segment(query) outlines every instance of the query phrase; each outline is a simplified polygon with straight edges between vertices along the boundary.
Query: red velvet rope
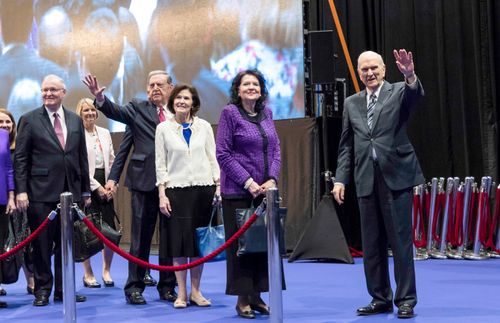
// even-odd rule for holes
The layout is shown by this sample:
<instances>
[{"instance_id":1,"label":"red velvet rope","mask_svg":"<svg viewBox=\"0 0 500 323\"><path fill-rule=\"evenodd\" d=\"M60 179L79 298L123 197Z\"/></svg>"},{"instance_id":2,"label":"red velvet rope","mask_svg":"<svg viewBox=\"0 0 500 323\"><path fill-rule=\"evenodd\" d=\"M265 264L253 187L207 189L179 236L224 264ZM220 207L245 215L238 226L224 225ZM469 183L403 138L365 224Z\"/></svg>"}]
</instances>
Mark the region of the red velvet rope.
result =
<instances>
[{"instance_id":1,"label":"red velvet rope","mask_svg":"<svg viewBox=\"0 0 500 323\"><path fill-rule=\"evenodd\" d=\"M469 208L468 230L468 241L470 242L474 240L475 229L474 231L473 229L475 228L476 218L477 215L475 211L476 211L476 201L478 193L476 192L472 192L471 197Z\"/></svg>"},{"instance_id":2,"label":"red velvet rope","mask_svg":"<svg viewBox=\"0 0 500 323\"><path fill-rule=\"evenodd\" d=\"M454 247L459 247L463 242L463 222L464 200L464 192L458 190L456 200L455 212L454 223L449 230L451 233L450 237L447 241Z\"/></svg>"},{"instance_id":3,"label":"red velvet rope","mask_svg":"<svg viewBox=\"0 0 500 323\"><path fill-rule=\"evenodd\" d=\"M0 261L4 260L12 255L17 253L18 252L26 246L33 240L39 236L42 232L48 225L50 220L48 216L37 229L33 232L23 241L18 245L12 249L0 255Z\"/></svg>"},{"instance_id":4,"label":"red velvet rope","mask_svg":"<svg viewBox=\"0 0 500 323\"><path fill-rule=\"evenodd\" d=\"M490 206L489 195L485 192L481 192L480 195L480 205L481 209L478 213L480 217L479 240L481 242L483 246L486 246L488 238L490 217Z\"/></svg>"},{"instance_id":5,"label":"red velvet rope","mask_svg":"<svg viewBox=\"0 0 500 323\"><path fill-rule=\"evenodd\" d=\"M497 227L497 225L500 215L500 188L497 188L496 192L495 201L495 208L489 233L488 238L488 239L485 246L490 248L494 251L500 254L500 250L496 248L495 242L493 241ZM500 239L500 237L497 237L497 239Z\"/></svg>"},{"instance_id":6,"label":"red velvet rope","mask_svg":"<svg viewBox=\"0 0 500 323\"><path fill-rule=\"evenodd\" d=\"M422 248L426 246L427 242L424 223L423 209L420 203L420 195L413 195L413 227L412 238L414 245L418 248ZM417 237L417 227L416 225L419 218L420 220L419 226L421 234L421 238L420 241Z\"/></svg>"},{"instance_id":7,"label":"red velvet rope","mask_svg":"<svg viewBox=\"0 0 500 323\"><path fill-rule=\"evenodd\" d=\"M132 262L143 267L161 271L180 271L189 269L198 266L220 254L224 250L235 241L257 220L258 216L254 213L244 225L230 238L220 247L208 255L189 263L177 266L162 266L149 263L127 253L107 239L94 225L94 224L84 216L83 221L94 234L108 247L119 255Z\"/></svg>"},{"instance_id":8,"label":"red velvet rope","mask_svg":"<svg viewBox=\"0 0 500 323\"><path fill-rule=\"evenodd\" d=\"M433 221L432 226L432 239L437 242L441 241L440 240L440 236L437 233L437 227L439 218L440 218L442 206L443 206L445 198L445 194L443 193L438 193L436 197L436 201L435 204Z\"/></svg>"}]
</instances>

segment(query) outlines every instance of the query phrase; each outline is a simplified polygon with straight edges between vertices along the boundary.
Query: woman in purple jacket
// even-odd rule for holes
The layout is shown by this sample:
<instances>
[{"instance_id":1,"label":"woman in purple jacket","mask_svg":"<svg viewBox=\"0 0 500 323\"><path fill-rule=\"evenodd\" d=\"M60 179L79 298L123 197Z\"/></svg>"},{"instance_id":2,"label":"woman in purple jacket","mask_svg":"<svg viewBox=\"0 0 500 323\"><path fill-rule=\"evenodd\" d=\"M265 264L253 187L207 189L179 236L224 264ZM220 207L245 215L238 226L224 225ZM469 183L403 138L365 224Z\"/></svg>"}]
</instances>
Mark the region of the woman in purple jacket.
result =
<instances>
[{"instance_id":1,"label":"woman in purple jacket","mask_svg":"<svg viewBox=\"0 0 500 323\"><path fill-rule=\"evenodd\" d=\"M6 237L7 239L9 218L8 217L16 208L14 200L14 175L10 153L10 148L9 133L3 129L0 129L0 218L0 243L1 253L4 252L3 248ZM0 302L0 308L8 305L4 302ZM0 284L2 281L1 272L0 274Z\"/></svg>"},{"instance_id":2,"label":"woman in purple jacket","mask_svg":"<svg viewBox=\"0 0 500 323\"><path fill-rule=\"evenodd\" d=\"M237 230L235 215L235 208L246 208L260 204L268 188L275 187L279 176L281 163L279 139L274 125L271 110L266 107L266 99L268 94L263 76L258 70L249 70L238 73L232 82L230 103L223 109L217 130L216 143L216 155L221 171L221 190L224 222L226 238L230 238ZM238 257L236 244L232 244L227 251L227 279L226 294L238 296L236 310L239 316L246 318L255 318L255 311L265 315L269 313L269 308L261 298L259 293L268 291L268 281L267 254L257 254Z\"/></svg>"}]
</instances>

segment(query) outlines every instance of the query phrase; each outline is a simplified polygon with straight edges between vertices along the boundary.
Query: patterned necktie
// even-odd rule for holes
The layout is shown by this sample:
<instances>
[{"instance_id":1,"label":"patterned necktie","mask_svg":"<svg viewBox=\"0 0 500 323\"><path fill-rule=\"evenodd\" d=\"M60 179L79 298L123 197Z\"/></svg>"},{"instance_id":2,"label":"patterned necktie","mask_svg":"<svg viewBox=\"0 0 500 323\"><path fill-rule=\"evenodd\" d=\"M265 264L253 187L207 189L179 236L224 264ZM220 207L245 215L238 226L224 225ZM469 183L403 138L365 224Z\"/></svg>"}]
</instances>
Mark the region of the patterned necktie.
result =
<instances>
[{"instance_id":1,"label":"patterned necktie","mask_svg":"<svg viewBox=\"0 0 500 323\"><path fill-rule=\"evenodd\" d=\"M57 137L63 149L65 148L65 143L63 131L61 124L61 122L57 113L53 113L54 119L54 129Z\"/></svg>"},{"instance_id":2,"label":"patterned necktie","mask_svg":"<svg viewBox=\"0 0 500 323\"><path fill-rule=\"evenodd\" d=\"M161 107L160 106L158 115L159 117L160 123L165 121L166 119L163 111L163 107Z\"/></svg>"},{"instance_id":3,"label":"patterned necktie","mask_svg":"<svg viewBox=\"0 0 500 323\"><path fill-rule=\"evenodd\" d=\"M374 110L377 101L377 97L373 92L370 97L370 99L369 103L367 107L367 123L370 130L372 129L373 120Z\"/></svg>"}]
</instances>

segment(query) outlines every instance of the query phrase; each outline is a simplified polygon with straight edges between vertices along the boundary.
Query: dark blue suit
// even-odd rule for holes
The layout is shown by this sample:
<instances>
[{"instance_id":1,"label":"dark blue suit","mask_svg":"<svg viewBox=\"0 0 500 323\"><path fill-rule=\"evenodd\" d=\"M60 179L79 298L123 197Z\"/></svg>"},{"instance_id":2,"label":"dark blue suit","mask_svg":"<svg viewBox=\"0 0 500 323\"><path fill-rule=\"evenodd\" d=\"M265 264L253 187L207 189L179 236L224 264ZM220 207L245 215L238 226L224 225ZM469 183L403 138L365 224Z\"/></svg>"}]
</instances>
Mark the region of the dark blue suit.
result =
<instances>
[{"instance_id":1,"label":"dark blue suit","mask_svg":"<svg viewBox=\"0 0 500 323\"><path fill-rule=\"evenodd\" d=\"M19 123L14 161L16 190L17 194L22 193L28 193L29 205L27 212L29 224L32 231L39 227L51 210L55 210L60 199L60 194L69 190L73 195L73 201L79 202L83 193L90 193L90 187L89 172L84 127L81 119L76 114L63 108L67 132L64 150L60 145L48 114L43 106L22 116ZM57 292L62 292L62 282L60 244L60 216L33 242L34 262L35 294L41 294L50 295L52 289L53 279L51 268L51 255L55 244L55 288Z\"/></svg>"},{"instance_id":2,"label":"dark blue suit","mask_svg":"<svg viewBox=\"0 0 500 323\"><path fill-rule=\"evenodd\" d=\"M344 105L343 126L338 155L338 166L336 172L336 181L347 184L354 164L354 176L361 218L364 266L368 291L375 303L392 306L393 297L389 278L387 248L390 243L394 256L394 269L397 286L394 302L398 307L403 304L415 305L417 300L412 248L411 225L412 187L424 183L424 178L414 150L407 134L407 125L411 113L424 93L421 83L418 79L416 86L411 87L402 82L392 84L386 81L382 85L374 112L372 130L367 126L367 109L366 90L347 98ZM377 161L373 157L373 149L376 153Z\"/></svg>"},{"instance_id":3,"label":"dark blue suit","mask_svg":"<svg viewBox=\"0 0 500 323\"><path fill-rule=\"evenodd\" d=\"M132 144L134 148L129 163L127 171L126 185L132 193L132 224L130 253L146 262L149 258L151 243L159 211L159 198L156 183L155 152L155 137L156 127L160 122L155 105L149 101L142 101L134 100L123 106L116 105L106 97L104 104L98 109L109 118L127 124L127 129L118 153L115 159L109 178L117 182L119 178ZM143 293L145 286L143 280L146 269L129 262L129 276L124 289L127 296L136 291ZM158 287L160 294L175 288L175 276L173 272L161 272ZM166 246L166 240L160 233L160 265L172 265L172 258L162 258L162 252Z\"/></svg>"}]
</instances>

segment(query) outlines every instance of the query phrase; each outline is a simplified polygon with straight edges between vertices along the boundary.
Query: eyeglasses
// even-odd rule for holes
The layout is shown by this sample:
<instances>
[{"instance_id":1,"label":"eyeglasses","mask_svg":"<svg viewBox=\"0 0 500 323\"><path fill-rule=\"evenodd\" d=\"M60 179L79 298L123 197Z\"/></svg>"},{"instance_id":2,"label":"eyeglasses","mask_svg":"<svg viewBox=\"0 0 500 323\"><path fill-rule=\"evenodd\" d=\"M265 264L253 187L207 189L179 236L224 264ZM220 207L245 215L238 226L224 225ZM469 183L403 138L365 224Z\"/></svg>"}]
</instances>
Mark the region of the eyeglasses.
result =
<instances>
[{"instance_id":1,"label":"eyeglasses","mask_svg":"<svg viewBox=\"0 0 500 323\"><path fill-rule=\"evenodd\" d=\"M42 93L55 93L62 90L65 90L61 88L62 89L52 88L44 88L43 90L42 88Z\"/></svg>"}]
</instances>

